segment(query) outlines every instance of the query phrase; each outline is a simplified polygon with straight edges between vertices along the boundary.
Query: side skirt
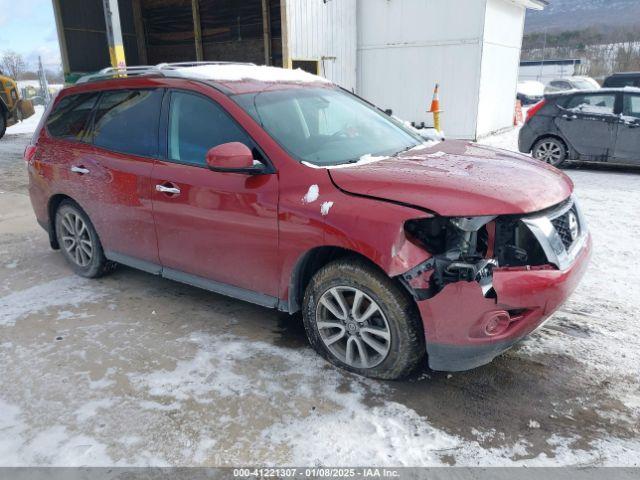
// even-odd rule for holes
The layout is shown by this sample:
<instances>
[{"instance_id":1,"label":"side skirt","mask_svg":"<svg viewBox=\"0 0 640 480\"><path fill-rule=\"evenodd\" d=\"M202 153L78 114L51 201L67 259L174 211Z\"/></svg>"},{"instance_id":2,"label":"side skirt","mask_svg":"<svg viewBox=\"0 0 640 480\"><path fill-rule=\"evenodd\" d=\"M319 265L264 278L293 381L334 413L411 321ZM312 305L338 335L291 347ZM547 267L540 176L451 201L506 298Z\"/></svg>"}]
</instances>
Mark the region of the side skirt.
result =
<instances>
[{"instance_id":1,"label":"side skirt","mask_svg":"<svg viewBox=\"0 0 640 480\"><path fill-rule=\"evenodd\" d=\"M216 293L266 307L271 308L277 308L283 311L284 304L278 298L224 283L219 282L165 267L154 263L141 260L136 258L110 251L105 251L105 257L110 260L115 262L121 264L172 280Z\"/></svg>"}]
</instances>

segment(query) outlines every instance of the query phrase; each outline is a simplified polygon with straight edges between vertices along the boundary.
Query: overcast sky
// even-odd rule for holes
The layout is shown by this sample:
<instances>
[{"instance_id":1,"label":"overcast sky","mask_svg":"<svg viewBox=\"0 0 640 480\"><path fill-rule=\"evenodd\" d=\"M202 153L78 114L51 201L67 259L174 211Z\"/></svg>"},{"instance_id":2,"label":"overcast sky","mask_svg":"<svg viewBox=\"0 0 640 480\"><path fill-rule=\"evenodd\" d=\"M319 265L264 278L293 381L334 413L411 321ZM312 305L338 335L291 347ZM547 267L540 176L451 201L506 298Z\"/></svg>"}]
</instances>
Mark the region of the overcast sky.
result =
<instances>
[{"instance_id":1,"label":"overcast sky","mask_svg":"<svg viewBox=\"0 0 640 480\"><path fill-rule=\"evenodd\" d=\"M38 54L40 55L46 68L57 68L61 67L60 53L58 43L55 22L51 0L0 0L0 54L6 50L13 50L23 55L26 61L33 65L37 63Z\"/></svg>"}]
</instances>

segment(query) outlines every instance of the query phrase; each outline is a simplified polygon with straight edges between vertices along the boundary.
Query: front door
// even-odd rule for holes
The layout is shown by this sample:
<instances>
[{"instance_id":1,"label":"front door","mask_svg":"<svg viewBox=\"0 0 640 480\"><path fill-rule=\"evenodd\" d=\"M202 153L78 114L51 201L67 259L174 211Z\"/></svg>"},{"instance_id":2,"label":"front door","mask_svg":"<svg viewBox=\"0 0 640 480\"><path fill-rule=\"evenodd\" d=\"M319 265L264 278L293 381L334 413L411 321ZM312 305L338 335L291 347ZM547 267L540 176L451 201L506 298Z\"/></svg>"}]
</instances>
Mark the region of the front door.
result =
<instances>
[{"instance_id":1,"label":"front door","mask_svg":"<svg viewBox=\"0 0 640 480\"><path fill-rule=\"evenodd\" d=\"M555 121L558 128L567 141L580 154L580 159L588 161L606 161L613 150L618 118L614 113L616 100L616 93L598 93L596 94L577 94L571 97Z\"/></svg>"},{"instance_id":2,"label":"front door","mask_svg":"<svg viewBox=\"0 0 640 480\"><path fill-rule=\"evenodd\" d=\"M614 155L614 161L617 163L640 165L640 94L624 93L623 102L623 109L618 126L617 137Z\"/></svg>"},{"instance_id":3,"label":"front door","mask_svg":"<svg viewBox=\"0 0 640 480\"><path fill-rule=\"evenodd\" d=\"M172 92L164 107L169 109L163 120L166 140L164 159L156 162L152 173L153 205L160 257L164 276L207 288L207 281L215 281L219 291L226 291L220 285L238 289L232 293L236 296L257 294L263 297L252 297L256 303L269 303L259 300L265 296L278 297L278 224L277 215L278 193L278 178L276 174L250 175L210 171L206 165L206 153L211 147L230 142L242 142L252 150L257 161L267 162L254 142L220 105L207 97L192 93L177 90Z\"/></svg>"}]
</instances>

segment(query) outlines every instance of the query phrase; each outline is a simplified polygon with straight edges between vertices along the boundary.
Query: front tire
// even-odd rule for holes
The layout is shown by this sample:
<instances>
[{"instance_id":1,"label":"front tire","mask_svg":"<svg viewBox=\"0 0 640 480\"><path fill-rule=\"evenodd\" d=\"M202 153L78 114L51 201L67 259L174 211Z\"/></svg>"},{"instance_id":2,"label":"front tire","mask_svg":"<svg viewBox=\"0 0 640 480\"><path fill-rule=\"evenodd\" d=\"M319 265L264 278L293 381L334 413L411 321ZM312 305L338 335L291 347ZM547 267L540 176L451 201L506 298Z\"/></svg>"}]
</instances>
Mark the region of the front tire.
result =
<instances>
[{"instance_id":1,"label":"front tire","mask_svg":"<svg viewBox=\"0 0 640 480\"><path fill-rule=\"evenodd\" d=\"M391 380L401 378L411 373L423 360L426 354L422 324L416 308L409 295L383 273L357 258L347 258L335 261L325 266L315 274L306 290L303 303L303 319L306 332L312 346L321 355L335 365L367 377Z\"/></svg>"},{"instance_id":2,"label":"front tire","mask_svg":"<svg viewBox=\"0 0 640 480\"><path fill-rule=\"evenodd\" d=\"M564 167L567 156L567 146L560 140L553 137L547 137L537 141L532 150L532 156L537 159L558 168Z\"/></svg>"},{"instance_id":3,"label":"front tire","mask_svg":"<svg viewBox=\"0 0 640 480\"><path fill-rule=\"evenodd\" d=\"M55 221L56 237L64 258L76 274L88 278L98 278L114 269L115 264L106 259L97 233L87 214L74 202L66 200L61 203L56 212Z\"/></svg>"}]
</instances>

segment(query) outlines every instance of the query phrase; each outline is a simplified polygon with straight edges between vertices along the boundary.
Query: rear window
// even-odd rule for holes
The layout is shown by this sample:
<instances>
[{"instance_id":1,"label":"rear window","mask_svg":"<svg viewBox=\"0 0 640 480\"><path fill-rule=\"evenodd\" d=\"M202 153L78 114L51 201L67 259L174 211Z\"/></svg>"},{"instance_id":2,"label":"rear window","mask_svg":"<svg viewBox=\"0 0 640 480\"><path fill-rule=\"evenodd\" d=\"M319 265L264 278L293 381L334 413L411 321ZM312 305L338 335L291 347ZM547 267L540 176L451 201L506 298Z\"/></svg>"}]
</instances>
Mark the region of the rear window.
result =
<instances>
[{"instance_id":1,"label":"rear window","mask_svg":"<svg viewBox=\"0 0 640 480\"><path fill-rule=\"evenodd\" d=\"M605 82L605 87L620 88L629 86L633 86L640 85L640 77L609 77Z\"/></svg>"},{"instance_id":2,"label":"rear window","mask_svg":"<svg viewBox=\"0 0 640 480\"><path fill-rule=\"evenodd\" d=\"M162 97L162 90L118 90L114 91L103 92L96 110L93 129L91 134L93 145L107 149L128 154L153 157L158 154L158 128Z\"/></svg>"},{"instance_id":3,"label":"rear window","mask_svg":"<svg viewBox=\"0 0 640 480\"><path fill-rule=\"evenodd\" d=\"M52 137L80 140L84 137L85 131L90 115L99 95L100 94L94 92L67 96L61 99L55 107L47 119L46 126L47 130Z\"/></svg>"}]
</instances>

